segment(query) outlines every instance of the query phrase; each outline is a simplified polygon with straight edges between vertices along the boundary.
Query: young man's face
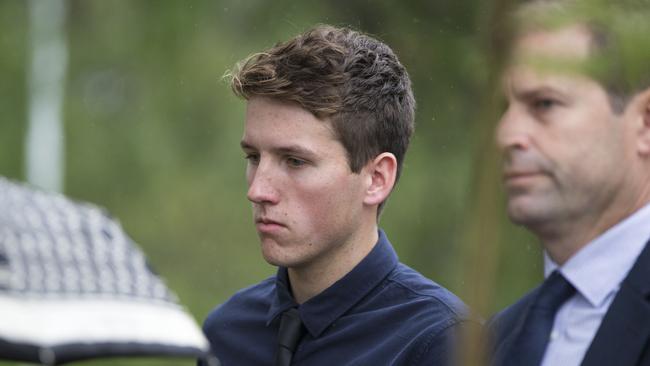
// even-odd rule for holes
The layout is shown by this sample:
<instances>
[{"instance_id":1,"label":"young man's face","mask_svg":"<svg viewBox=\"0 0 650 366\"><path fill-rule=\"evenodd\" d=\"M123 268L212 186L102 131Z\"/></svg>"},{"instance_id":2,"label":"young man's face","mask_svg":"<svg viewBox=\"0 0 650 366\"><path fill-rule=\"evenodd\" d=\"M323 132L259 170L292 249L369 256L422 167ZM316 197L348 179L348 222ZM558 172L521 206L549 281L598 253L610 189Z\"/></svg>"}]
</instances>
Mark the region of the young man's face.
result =
<instances>
[{"instance_id":1,"label":"young man's face","mask_svg":"<svg viewBox=\"0 0 650 366\"><path fill-rule=\"evenodd\" d=\"M244 134L241 145L248 161L246 175L249 188L247 197L252 202L255 224L261 243L264 258L271 264L286 267L300 268L318 263L326 265L328 260L339 255L354 238L362 215L365 185L364 174L355 174L351 172L344 147L335 137L327 122L318 119L308 111L294 104L288 104L266 98L254 97L248 101Z\"/></svg>"},{"instance_id":2,"label":"young man's face","mask_svg":"<svg viewBox=\"0 0 650 366\"><path fill-rule=\"evenodd\" d=\"M531 60L573 63L586 60L589 54L590 36L585 27L573 26L550 31L533 32L519 38L515 50L514 62L506 72L504 80L505 93L509 104L497 127L496 138L504 157L503 171L504 183L508 199L508 213L514 222L522 224L539 233L568 223L575 224L581 221L602 223L616 218L626 188L633 184L626 175L634 156L632 125L624 114L619 116L612 111L606 92L600 84L588 77L557 70L543 69L526 62Z\"/></svg>"}]
</instances>

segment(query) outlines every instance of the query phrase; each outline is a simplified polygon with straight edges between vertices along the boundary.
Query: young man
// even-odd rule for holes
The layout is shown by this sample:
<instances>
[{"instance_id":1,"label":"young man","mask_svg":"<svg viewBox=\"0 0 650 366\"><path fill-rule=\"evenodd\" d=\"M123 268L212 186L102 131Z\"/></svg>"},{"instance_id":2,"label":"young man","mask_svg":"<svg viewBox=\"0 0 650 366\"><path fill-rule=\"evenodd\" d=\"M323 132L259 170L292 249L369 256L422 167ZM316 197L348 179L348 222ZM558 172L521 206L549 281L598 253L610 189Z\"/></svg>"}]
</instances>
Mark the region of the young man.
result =
<instances>
[{"instance_id":1,"label":"young man","mask_svg":"<svg viewBox=\"0 0 650 366\"><path fill-rule=\"evenodd\" d=\"M545 282L499 315L493 320L495 365L560 365L564 366L589 365L650 365L650 134L649 54L645 43L633 43L647 38L648 2L627 2L603 3L592 1L536 1L520 9L520 21L514 44L512 61L506 71L503 85L509 104L497 127L496 138L504 157L503 174L509 216L516 223L524 226L539 238L545 250Z\"/></svg>"},{"instance_id":2,"label":"young man","mask_svg":"<svg viewBox=\"0 0 650 366\"><path fill-rule=\"evenodd\" d=\"M377 227L380 210L396 183L414 126L414 100L407 72L389 47L375 39L348 29L320 26L247 59L232 76L232 86L235 93L248 101L242 145L247 161L248 199L252 202L255 225L265 260L279 268L276 276L240 291L208 316L203 327L214 351L224 365L443 365L451 354L450 342L464 310L461 301L448 291L399 262L386 235Z\"/></svg>"}]
</instances>

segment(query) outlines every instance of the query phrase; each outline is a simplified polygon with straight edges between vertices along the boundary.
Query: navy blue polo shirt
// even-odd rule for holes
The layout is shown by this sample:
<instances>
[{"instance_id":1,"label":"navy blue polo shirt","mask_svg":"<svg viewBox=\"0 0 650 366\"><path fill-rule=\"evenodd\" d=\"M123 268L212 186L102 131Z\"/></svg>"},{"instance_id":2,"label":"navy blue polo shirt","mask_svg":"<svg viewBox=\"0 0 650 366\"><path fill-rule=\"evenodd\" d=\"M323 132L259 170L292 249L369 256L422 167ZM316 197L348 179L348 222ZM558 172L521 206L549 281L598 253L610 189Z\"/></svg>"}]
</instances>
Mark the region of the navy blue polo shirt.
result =
<instances>
[{"instance_id":1,"label":"navy blue polo shirt","mask_svg":"<svg viewBox=\"0 0 650 366\"><path fill-rule=\"evenodd\" d=\"M463 303L452 293L398 261L397 256L384 233L380 229L378 242L370 253L350 272L331 286L298 307L306 332L299 344L294 356L292 365L324 366L339 365L445 365L453 354L452 342L459 323L464 320L467 312ZM276 276L238 292L226 302L212 311L206 320L203 328L214 352L224 366L274 365L280 316L287 309L297 306L290 292L286 268L279 268Z\"/></svg>"}]
</instances>

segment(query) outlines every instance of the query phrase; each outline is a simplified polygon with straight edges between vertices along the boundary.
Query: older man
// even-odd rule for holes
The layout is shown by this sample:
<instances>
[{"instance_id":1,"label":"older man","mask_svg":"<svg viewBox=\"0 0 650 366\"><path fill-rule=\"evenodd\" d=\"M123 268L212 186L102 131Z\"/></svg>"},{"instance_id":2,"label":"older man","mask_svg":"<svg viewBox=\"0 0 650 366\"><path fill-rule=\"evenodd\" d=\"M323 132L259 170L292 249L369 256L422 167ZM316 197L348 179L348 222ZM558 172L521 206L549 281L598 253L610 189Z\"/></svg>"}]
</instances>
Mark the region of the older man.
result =
<instances>
[{"instance_id":1,"label":"older man","mask_svg":"<svg viewBox=\"0 0 650 366\"><path fill-rule=\"evenodd\" d=\"M494 322L494 365L615 365L619 366L650 365L650 155L650 85L647 44L647 27L648 3L641 1L602 2L596 1L535 1L520 7L512 57L503 79L503 89L509 104L497 127L496 138L504 158L503 173L508 213L512 221L525 227L539 238L545 251L545 282L495 317Z\"/></svg>"}]
</instances>

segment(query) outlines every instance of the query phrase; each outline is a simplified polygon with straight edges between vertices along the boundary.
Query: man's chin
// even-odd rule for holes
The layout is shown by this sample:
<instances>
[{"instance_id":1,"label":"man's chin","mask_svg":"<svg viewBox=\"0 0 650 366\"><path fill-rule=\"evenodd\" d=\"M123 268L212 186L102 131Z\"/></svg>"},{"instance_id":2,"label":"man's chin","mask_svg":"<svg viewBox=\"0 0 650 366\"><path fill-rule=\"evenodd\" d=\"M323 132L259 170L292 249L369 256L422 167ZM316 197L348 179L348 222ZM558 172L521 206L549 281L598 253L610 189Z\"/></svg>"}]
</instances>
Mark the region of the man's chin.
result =
<instances>
[{"instance_id":1,"label":"man's chin","mask_svg":"<svg viewBox=\"0 0 650 366\"><path fill-rule=\"evenodd\" d=\"M537 227L545 225L553 221L553 217L550 217L549 211L544 209L544 205L539 202L535 202L535 200L522 198L518 200L509 200L507 208L507 212L510 219L514 224L523 226L533 230Z\"/></svg>"},{"instance_id":2,"label":"man's chin","mask_svg":"<svg viewBox=\"0 0 650 366\"><path fill-rule=\"evenodd\" d=\"M292 261L290 256L289 249L282 246L282 244L274 240L267 238L261 238L261 247L262 255L265 261L271 265L281 267L290 267L293 261Z\"/></svg>"},{"instance_id":3,"label":"man's chin","mask_svg":"<svg viewBox=\"0 0 650 366\"><path fill-rule=\"evenodd\" d=\"M270 256L264 255L264 258L266 262L270 265L277 267L294 268L300 268L301 266L301 262L297 260L289 258L278 258L274 256Z\"/></svg>"}]
</instances>

